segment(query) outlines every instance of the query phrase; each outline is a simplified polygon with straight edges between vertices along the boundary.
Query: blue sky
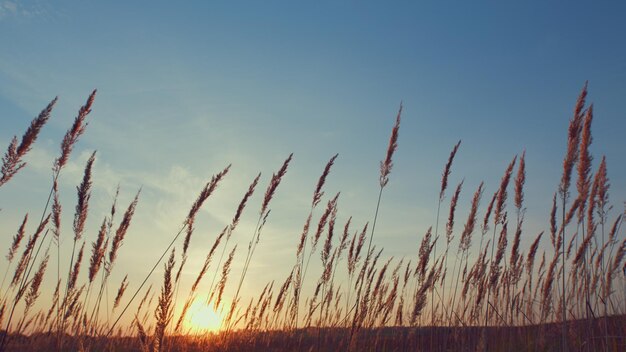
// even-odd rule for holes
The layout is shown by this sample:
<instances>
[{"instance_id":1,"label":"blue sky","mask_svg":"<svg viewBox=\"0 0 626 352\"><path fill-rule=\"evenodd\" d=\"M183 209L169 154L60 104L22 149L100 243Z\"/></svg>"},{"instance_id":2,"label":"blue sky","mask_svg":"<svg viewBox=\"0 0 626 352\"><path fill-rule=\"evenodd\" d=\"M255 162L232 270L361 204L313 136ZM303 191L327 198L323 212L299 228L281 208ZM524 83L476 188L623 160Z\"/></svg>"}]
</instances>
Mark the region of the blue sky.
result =
<instances>
[{"instance_id":1,"label":"blue sky","mask_svg":"<svg viewBox=\"0 0 626 352\"><path fill-rule=\"evenodd\" d=\"M65 229L69 231L77 186L90 151L97 150L92 211L88 226L88 241L92 241L119 182L125 207L140 186L144 189L135 220L121 252L114 285L128 272L132 290L177 230L203 183L229 163L234 166L215 196L206 203L195 235L186 279L194 278L217 231L230 219L241 196L256 173L263 172L261 190L289 153L294 152L294 161L272 205L273 209L246 285L254 291L269 280L283 280L292 265L298 234L306 217L313 187L327 160L336 153L340 155L327 183L327 196L340 191L339 214L342 223L351 214L358 228L373 217L377 192L378 169L400 101L404 106L399 145L390 182L385 192L374 244L385 247L385 255L412 256L425 230L434 224L440 176L449 151L459 138L463 142L453 168L451 187L465 178L457 224L461 227L473 192L482 180L492 195L510 158L526 149L528 219L523 245L525 249L539 230L546 229L552 195L559 181L567 127L576 98L585 81L589 80L589 101L594 103L594 170L602 155L607 156L614 216L621 212L626 199L624 153L626 77L626 4L564 1L518 2L289 2L184 2L0 1L0 147L5 148L13 134L21 135L30 120L55 96L61 97L52 117L27 160L29 166L0 191L0 214L5 248L25 211L40 213L49 187L51 166L63 134L92 88L99 88L90 123L62 177ZM244 248L256 219L262 191L257 192L234 239Z\"/></svg>"}]
</instances>

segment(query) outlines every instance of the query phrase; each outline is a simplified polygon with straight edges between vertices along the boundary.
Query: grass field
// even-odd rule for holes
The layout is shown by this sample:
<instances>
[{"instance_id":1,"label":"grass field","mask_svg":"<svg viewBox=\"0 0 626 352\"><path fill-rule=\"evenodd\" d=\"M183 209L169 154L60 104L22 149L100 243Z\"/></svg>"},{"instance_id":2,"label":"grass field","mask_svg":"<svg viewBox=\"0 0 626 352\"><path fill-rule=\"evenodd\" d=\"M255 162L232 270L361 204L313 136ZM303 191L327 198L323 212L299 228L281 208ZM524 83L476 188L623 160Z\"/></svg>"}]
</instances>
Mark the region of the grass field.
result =
<instances>
[{"instance_id":1,"label":"grass field","mask_svg":"<svg viewBox=\"0 0 626 352\"><path fill-rule=\"evenodd\" d=\"M586 84L576 101L567 132L560 184L547 201L553 204L542 233L530 233L525 230L525 152L512 157L501 171L485 170L502 174L500 185L492 190L482 185L470 191L447 183L462 141L452 147L448 160L442 160L441 168L424 172L442 173L441 183L432 187L439 195L435 219L423 229L422 241L406 251L415 254L401 258L383 256L380 236L376 231L379 209L385 206L384 190L392 184L393 158L398 145L403 107L398 111L380 169L379 183L370 191L378 193L375 215L367 224L337 223L340 195L324 194L326 178L331 177L336 155L328 160L311 192L310 211L304 220L289 276L274 279L257 293L242 290L271 210L272 201L290 167L293 155L288 155L264 187L259 175L249 183L229 224L218 232L192 285L182 284L181 273L189 260L189 249L197 216L205 201L219 190L220 182L231 175L230 165L214 175L190 204L187 215L158 260L145 266L145 277L113 283L111 273L125 269L116 265L119 256L132 255L123 251L124 239L141 202L141 189L129 204L119 204L116 197L108 214L90 214L90 200L96 152L86 162L75 206L62 205L57 182L87 126L96 91L91 94L62 141L59 155L53 162L49 196L42 199L43 211L26 214L18 229L3 229L6 237L5 273L1 284L0 319L1 328L0 351L377 351L626 351L626 241L622 227L625 214L609 202L610 184L605 158L591 155L593 106L588 104ZM11 207L11 200L2 197L2 191L25 165L24 160L55 107L56 98L36 117L22 137L12 139L3 158L0 182L0 207ZM236 242L234 236L244 212L255 214L255 225L248 241ZM461 192L472 194L468 213L459 215L457 208ZM104 217L97 232L85 229L87 215ZM71 236L72 253L61 253L59 236ZM43 282L57 282L52 296L41 295ZM61 231L61 217L73 217L72 228ZM263 195L260 206L248 201L255 193ZM243 272L235 274L231 271L234 262L242 263ZM528 249L521 246L521 237L533 239ZM149 285L156 275L161 275L159 287ZM320 270L308 270L313 256L315 265L321 264ZM305 283L313 283L315 290L304 290Z\"/></svg>"}]
</instances>

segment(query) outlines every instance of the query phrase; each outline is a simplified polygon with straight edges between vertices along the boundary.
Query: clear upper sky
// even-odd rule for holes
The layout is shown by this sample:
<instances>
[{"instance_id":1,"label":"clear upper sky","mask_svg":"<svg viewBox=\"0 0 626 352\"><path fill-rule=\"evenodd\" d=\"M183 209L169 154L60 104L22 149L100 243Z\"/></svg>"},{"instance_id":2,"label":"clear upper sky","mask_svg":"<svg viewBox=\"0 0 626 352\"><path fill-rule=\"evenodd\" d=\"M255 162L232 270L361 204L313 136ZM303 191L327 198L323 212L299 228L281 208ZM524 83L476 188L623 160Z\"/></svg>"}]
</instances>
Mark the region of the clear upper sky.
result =
<instances>
[{"instance_id":1,"label":"clear upper sky","mask_svg":"<svg viewBox=\"0 0 626 352\"><path fill-rule=\"evenodd\" d=\"M462 226L473 191L484 179L488 195L493 193L510 158L526 150L528 219L523 245L524 251L538 230L547 229L551 198L559 182L568 122L577 96L586 79L589 83L589 101L594 103L593 145L594 171L602 155L607 156L614 216L622 212L626 193L626 137L626 5L622 2L573 1L493 2L237 1L0 1L0 147L6 148L13 134L22 134L31 119L57 94L61 100L27 161L30 165L0 191L1 251L5 250L25 211L40 215L50 186L50 169L65 131L93 87L99 89L90 123L61 179L64 205L64 245L69 249L75 193L86 159L93 150L98 149L87 237L92 242L118 183L122 186L120 202L125 207L139 187L144 186L137 214L120 254L114 285L128 272L132 290L175 233L204 182L230 162L234 165L215 196L206 203L194 236L186 279L195 276L217 232L232 216L241 196L256 173L263 172L261 187L251 202L234 240L245 250L269 178L291 151L295 158L277 194L246 285L256 290L270 280L283 280L294 261L297 238L306 217L313 188L327 160L336 153L340 154L328 181L326 196L342 191L338 205L341 224L351 215L358 228L373 218L378 187L378 171L399 104L405 104L399 142L390 182L385 192L374 244L385 247L386 256L414 256L423 232L435 221L440 176L449 151L459 138L463 141L452 171L451 187L466 179L456 226Z\"/></svg>"}]
</instances>

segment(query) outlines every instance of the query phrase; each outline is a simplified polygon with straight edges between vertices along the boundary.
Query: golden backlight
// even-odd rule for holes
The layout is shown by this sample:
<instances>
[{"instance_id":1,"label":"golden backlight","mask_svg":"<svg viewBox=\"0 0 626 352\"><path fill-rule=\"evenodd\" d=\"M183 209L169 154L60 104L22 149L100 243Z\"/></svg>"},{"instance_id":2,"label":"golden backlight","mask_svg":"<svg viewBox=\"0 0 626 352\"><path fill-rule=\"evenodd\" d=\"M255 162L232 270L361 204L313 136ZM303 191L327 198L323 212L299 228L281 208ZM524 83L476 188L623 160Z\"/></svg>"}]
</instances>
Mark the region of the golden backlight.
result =
<instances>
[{"instance_id":1,"label":"golden backlight","mask_svg":"<svg viewBox=\"0 0 626 352\"><path fill-rule=\"evenodd\" d=\"M223 312L217 312L213 309L213 305L207 305L205 298L198 298L191 304L185 320L185 327L192 333L216 332L221 328L224 318Z\"/></svg>"}]
</instances>

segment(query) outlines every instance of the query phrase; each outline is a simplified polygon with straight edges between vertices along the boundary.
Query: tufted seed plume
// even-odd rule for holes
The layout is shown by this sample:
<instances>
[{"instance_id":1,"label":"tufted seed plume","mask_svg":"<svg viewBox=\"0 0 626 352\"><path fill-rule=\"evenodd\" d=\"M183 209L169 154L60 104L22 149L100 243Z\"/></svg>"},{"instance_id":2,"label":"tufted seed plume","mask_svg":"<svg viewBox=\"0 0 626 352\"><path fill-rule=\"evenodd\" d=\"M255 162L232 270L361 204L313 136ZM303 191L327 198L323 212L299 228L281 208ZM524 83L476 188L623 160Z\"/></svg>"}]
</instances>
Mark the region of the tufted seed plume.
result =
<instances>
[{"instance_id":1,"label":"tufted seed plume","mask_svg":"<svg viewBox=\"0 0 626 352\"><path fill-rule=\"evenodd\" d=\"M405 270L403 277L403 290L406 285L407 285L411 275L411 260L409 260L406 265Z\"/></svg>"},{"instance_id":2,"label":"tufted seed plume","mask_svg":"<svg viewBox=\"0 0 626 352\"><path fill-rule=\"evenodd\" d=\"M401 103L396 119L396 121L391 134L385 160L380 162L380 186L381 188L385 187L389 180L389 176L393 165L392 159L393 155L397 148L397 143L399 131L402 110L403 108L402 103Z\"/></svg>"},{"instance_id":3,"label":"tufted seed plume","mask_svg":"<svg viewBox=\"0 0 626 352\"><path fill-rule=\"evenodd\" d=\"M80 250L79 251L77 259L70 274L68 281L68 286L67 284L68 291L73 289L76 285L78 278L82 261L84 252L85 242L83 242L83 243Z\"/></svg>"},{"instance_id":4,"label":"tufted seed plume","mask_svg":"<svg viewBox=\"0 0 626 352\"><path fill-rule=\"evenodd\" d=\"M336 216L335 210L338 198L341 193L337 193L335 197L327 202L327 206L323 214L322 214L318 223L317 229L312 239L312 244L311 253L314 251L318 243L320 237L326 225L331 217L334 211Z\"/></svg>"},{"instance_id":5,"label":"tufted seed plume","mask_svg":"<svg viewBox=\"0 0 626 352\"><path fill-rule=\"evenodd\" d=\"M500 264L504 256L507 244L507 228L508 222L503 218L502 228L497 245L498 245L495 258L491 264L490 273L489 284L490 290L496 290L498 286L498 281L500 277L501 269Z\"/></svg>"},{"instance_id":6,"label":"tufted seed plume","mask_svg":"<svg viewBox=\"0 0 626 352\"><path fill-rule=\"evenodd\" d=\"M380 292L383 285L383 280L385 277L387 269L393 258L394 257L390 258L389 258L387 262L386 262L378 273L378 276L376 280L376 284L374 285L374 289L372 293L372 297L378 297L379 292Z\"/></svg>"},{"instance_id":7,"label":"tufted seed plume","mask_svg":"<svg viewBox=\"0 0 626 352\"><path fill-rule=\"evenodd\" d=\"M208 269L213 256L221 241L227 231L228 227L227 225L217 237L214 243L206 257L202 268L192 286L191 292L195 292L201 280L206 273Z\"/></svg>"},{"instance_id":8,"label":"tufted seed plume","mask_svg":"<svg viewBox=\"0 0 626 352\"><path fill-rule=\"evenodd\" d=\"M468 218L466 222L460 239L458 252L464 252L468 250L471 244L471 237L475 227L477 210L482 196L484 183L481 182L473 197L470 212Z\"/></svg>"},{"instance_id":9,"label":"tufted seed plume","mask_svg":"<svg viewBox=\"0 0 626 352\"><path fill-rule=\"evenodd\" d=\"M277 172L277 173L273 174L272 178L266 190L260 213L262 215L266 213L269 204L274 195L274 194L286 172L291 161L294 153L291 153Z\"/></svg>"},{"instance_id":10,"label":"tufted seed plume","mask_svg":"<svg viewBox=\"0 0 626 352\"><path fill-rule=\"evenodd\" d=\"M606 217L607 207L609 203L609 196L608 191L610 186L608 177L607 176L606 158L603 156L601 163L595 177L594 181L597 185L596 205L598 214L601 222L606 222Z\"/></svg>"},{"instance_id":11,"label":"tufted seed plume","mask_svg":"<svg viewBox=\"0 0 626 352\"><path fill-rule=\"evenodd\" d=\"M596 173L596 177L591 185L588 202L589 202L587 209L587 232L591 232L594 231L596 226L594 216L596 208L597 196L599 184L598 183L599 181Z\"/></svg>"},{"instance_id":12,"label":"tufted seed plume","mask_svg":"<svg viewBox=\"0 0 626 352\"><path fill-rule=\"evenodd\" d=\"M25 234L25 228L28 218L28 213L27 213L24 218L22 223L13 238L12 244L6 257L7 261L11 263L18 248Z\"/></svg>"},{"instance_id":13,"label":"tufted seed plume","mask_svg":"<svg viewBox=\"0 0 626 352\"><path fill-rule=\"evenodd\" d=\"M237 246L235 246L231 251L222 269L222 272L220 280L216 288L217 296L214 307L217 309L221 303L222 297L228 277L228 276Z\"/></svg>"},{"instance_id":14,"label":"tufted seed plume","mask_svg":"<svg viewBox=\"0 0 626 352\"><path fill-rule=\"evenodd\" d=\"M186 235L184 241L183 248L182 257L185 257L187 252L191 237L194 229L193 225L194 225L195 218L202 205L215 190L219 183L228 172L231 166L230 163L226 168L219 173L213 176L211 180L206 184L195 201L190 210L187 216L185 221L186 229Z\"/></svg>"},{"instance_id":15,"label":"tufted seed plume","mask_svg":"<svg viewBox=\"0 0 626 352\"><path fill-rule=\"evenodd\" d=\"M492 197L490 203L489 203L483 220L482 229L482 234L486 233L489 229L489 221L491 213L497 197L498 195L498 191L496 191Z\"/></svg>"},{"instance_id":16,"label":"tufted seed plume","mask_svg":"<svg viewBox=\"0 0 626 352\"><path fill-rule=\"evenodd\" d=\"M41 129L49 119L52 109L56 103L58 98L56 96L40 113L36 118L32 120L30 125L24 134L19 144L16 136L13 137L2 160L2 165L0 169L0 187L9 181L17 172L27 164L21 160L31 149L36 140Z\"/></svg>"},{"instance_id":17,"label":"tufted seed plume","mask_svg":"<svg viewBox=\"0 0 626 352\"><path fill-rule=\"evenodd\" d=\"M350 229L349 228L351 223L352 217L349 217L349 218L344 226L344 230L339 242L339 246L337 248L337 260L338 262L341 257L342 253L347 248L348 244L348 238Z\"/></svg>"},{"instance_id":18,"label":"tufted seed plume","mask_svg":"<svg viewBox=\"0 0 626 352\"><path fill-rule=\"evenodd\" d=\"M29 237L29 240L21 256L14 273L10 286L15 286L20 280L25 271L31 256L33 250L37 241L50 219L50 215L49 215L41 222L36 231L33 235Z\"/></svg>"},{"instance_id":19,"label":"tufted seed plume","mask_svg":"<svg viewBox=\"0 0 626 352\"><path fill-rule=\"evenodd\" d=\"M73 224L74 236L75 234L74 241L76 242L81 240L84 230L84 228L88 213L88 205L91 194L91 187L92 183L91 179L92 175L92 169L95 158L96 152L94 151L88 160L85 168L82 182L77 188L78 200L75 211L75 215Z\"/></svg>"},{"instance_id":20,"label":"tufted seed plume","mask_svg":"<svg viewBox=\"0 0 626 352\"><path fill-rule=\"evenodd\" d=\"M66 133L61 144L61 153L54 163L53 169L57 175L67 162L73 148L79 138L84 132L88 124L85 119L91 111L91 107L95 98L97 90L94 90L88 98L86 103L79 110L77 117L76 117L72 126Z\"/></svg>"},{"instance_id":21,"label":"tufted seed plume","mask_svg":"<svg viewBox=\"0 0 626 352\"><path fill-rule=\"evenodd\" d=\"M593 118L593 105L590 105L586 112L582 132L582 138L580 144L580 148L578 164L577 166L578 176L577 184L578 196L580 203L578 210L578 217L579 223L583 221L583 218L587 200L589 195L590 181L590 175L591 163L593 159L589 151L589 147L592 143L591 126Z\"/></svg>"},{"instance_id":22,"label":"tufted seed plume","mask_svg":"<svg viewBox=\"0 0 626 352\"><path fill-rule=\"evenodd\" d=\"M294 273L294 269L293 268L290 274L281 287L281 288L278 294L274 305L273 310L275 313L280 311L282 309L285 299L288 290L293 280Z\"/></svg>"},{"instance_id":23,"label":"tufted seed plume","mask_svg":"<svg viewBox=\"0 0 626 352\"><path fill-rule=\"evenodd\" d=\"M562 227L566 226L569 224L576 214L582 203L581 199L577 198L573 203L570 209L567 213L565 217L565 221L563 226L562 224ZM561 233L563 232L563 228L561 228Z\"/></svg>"},{"instance_id":24,"label":"tufted seed plume","mask_svg":"<svg viewBox=\"0 0 626 352\"><path fill-rule=\"evenodd\" d=\"M414 275L417 275L418 279L418 282L422 283L424 281L429 260L431 251L434 245L434 241L431 241L432 237L432 227L429 228L424 236L423 236L419 250L418 256L418 260L415 271Z\"/></svg>"},{"instance_id":25,"label":"tufted seed plume","mask_svg":"<svg viewBox=\"0 0 626 352\"><path fill-rule=\"evenodd\" d=\"M553 246L554 249L558 248L557 243L557 234L556 213L557 209L556 200L556 192L553 197L553 204L551 209L550 218L550 230L551 242Z\"/></svg>"},{"instance_id":26,"label":"tufted seed plume","mask_svg":"<svg viewBox=\"0 0 626 352\"><path fill-rule=\"evenodd\" d=\"M453 239L454 218L455 214L456 207L458 203L458 199L464 182L464 180L459 183L451 200L449 215L448 220L446 226L446 234L447 244L449 244Z\"/></svg>"},{"instance_id":27,"label":"tufted seed plume","mask_svg":"<svg viewBox=\"0 0 626 352\"><path fill-rule=\"evenodd\" d=\"M527 256L526 263L526 267L528 275L531 276L534 268L534 264L535 258L537 252L538 246L544 232L542 230L537 236L531 245Z\"/></svg>"},{"instance_id":28,"label":"tufted seed plume","mask_svg":"<svg viewBox=\"0 0 626 352\"><path fill-rule=\"evenodd\" d=\"M156 324L154 335L154 342L153 351L158 352L164 350L163 345L164 336L167 326L171 320L172 316L173 287L172 280L172 270L175 264L174 257L175 252L173 248L168 261L165 265L164 277L164 281L158 301L158 304L155 312Z\"/></svg>"},{"instance_id":29,"label":"tufted seed plume","mask_svg":"<svg viewBox=\"0 0 626 352\"><path fill-rule=\"evenodd\" d=\"M111 248L109 254L109 264L111 267L114 263L117 256L117 253L122 244L127 231L129 227L136 208L141 190L139 190L134 199L129 205L123 216L122 220L117 229L112 241Z\"/></svg>"},{"instance_id":30,"label":"tufted seed plume","mask_svg":"<svg viewBox=\"0 0 626 352\"><path fill-rule=\"evenodd\" d=\"M525 151L521 155L516 177L515 178L515 195L514 202L516 209L517 207L518 215L522 211L523 199L524 201L523 187L525 183L526 174L525 171Z\"/></svg>"},{"instance_id":31,"label":"tufted seed plume","mask_svg":"<svg viewBox=\"0 0 626 352\"><path fill-rule=\"evenodd\" d=\"M105 218L102 223L101 227L98 233L96 241L92 245L92 254L90 260L90 264L88 276L90 284L94 280L96 275L101 267L103 259L105 255L106 247L105 239L106 235L106 225L107 219Z\"/></svg>"},{"instance_id":32,"label":"tufted seed plume","mask_svg":"<svg viewBox=\"0 0 626 352\"><path fill-rule=\"evenodd\" d=\"M494 224L496 225L504 222L503 217L504 207L507 197L507 189L513 169L517 159L517 156L515 156L508 166L502 178L497 197L496 202L494 213Z\"/></svg>"},{"instance_id":33,"label":"tufted seed plume","mask_svg":"<svg viewBox=\"0 0 626 352\"><path fill-rule=\"evenodd\" d=\"M113 309L116 309L119 305L124 294L128 286L128 275L126 275L122 281L119 288L118 289L114 302Z\"/></svg>"},{"instance_id":34,"label":"tufted seed plume","mask_svg":"<svg viewBox=\"0 0 626 352\"><path fill-rule=\"evenodd\" d=\"M509 267L512 273L515 274L513 278L512 276L513 281L517 282L521 274L521 268L519 264L522 259L519 249L522 231L522 227L523 217L521 217L517 224L510 255L509 262Z\"/></svg>"},{"instance_id":35,"label":"tufted seed plume","mask_svg":"<svg viewBox=\"0 0 626 352\"><path fill-rule=\"evenodd\" d=\"M53 227L52 231L54 240L57 244L59 243L61 228L61 217L62 207L59 200L59 196L58 185L57 180L53 180L53 198L52 213Z\"/></svg>"},{"instance_id":36,"label":"tufted seed plume","mask_svg":"<svg viewBox=\"0 0 626 352\"><path fill-rule=\"evenodd\" d=\"M337 207L336 202L337 196L335 199L328 223L328 230L327 235L321 254L322 266L326 266L330 257L330 253L332 248L332 241L334 234L334 229L337 213Z\"/></svg>"},{"instance_id":37,"label":"tufted seed plume","mask_svg":"<svg viewBox=\"0 0 626 352\"><path fill-rule=\"evenodd\" d=\"M25 306L26 306L25 310L28 311L32 306L36 300L39 296L40 292L40 288L47 266L49 259L48 253L46 253L45 257L40 263L39 267L37 271L33 277L28 291L25 296Z\"/></svg>"},{"instance_id":38,"label":"tufted seed plume","mask_svg":"<svg viewBox=\"0 0 626 352\"><path fill-rule=\"evenodd\" d=\"M570 124L568 130L568 134L567 151L563 161L563 173L559 188L559 192L562 199L566 200L569 194L569 188L571 180L571 173L578 157L580 136L583 122L583 112L587 91L587 81L585 84L577 100L574 111L574 115L570 121Z\"/></svg>"},{"instance_id":39,"label":"tufted seed plume","mask_svg":"<svg viewBox=\"0 0 626 352\"><path fill-rule=\"evenodd\" d=\"M308 235L312 218L312 212L310 212L304 225L300 238L296 253L296 257L299 258L302 253L303 255L303 253Z\"/></svg>"},{"instance_id":40,"label":"tufted seed plume","mask_svg":"<svg viewBox=\"0 0 626 352\"><path fill-rule=\"evenodd\" d=\"M60 289L61 279L59 279L56 284L56 286L51 300L52 304L46 315L46 317L43 325L46 326L52 315L56 310L55 309L57 305L60 292Z\"/></svg>"},{"instance_id":41,"label":"tufted seed plume","mask_svg":"<svg viewBox=\"0 0 626 352\"><path fill-rule=\"evenodd\" d=\"M232 234L232 230L236 227L246 206L247 202L254 192L261 176L261 173L259 173L252 182L244 196L240 202L231 223L228 233L227 240L229 239Z\"/></svg>"},{"instance_id":42,"label":"tufted seed plume","mask_svg":"<svg viewBox=\"0 0 626 352\"><path fill-rule=\"evenodd\" d=\"M611 293L612 283L613 279L619 272L620 267L623 260L626 255L626 239L624 239L619 246L614 258L612 262L609 264L603 289L604 293L605 300ZM610 237L614 237L617 225L621 220L619 216L612 228Z\"/></svg>"},{"instance_id":43,"label":"tufted seed plume","mask_svg":"<svg viewBox=\"0 0 626 352\"><path fill-rule=\"evenodd\" d=\"M313 197L312 206L313 207L317 206L321 200L324 194L322 190L329 172L339 154L335 154L328 162L325 167L322 174L318 180L314 193Z\"/></svg>"},{"instance_id":44,"label":"tufted seed plume","mask_svg":"<svg viewBox=\"0 0 626 352\"><path fill-rule=\"evenodd\" d=\"M355 235L352 241L349 252L348 259L348 270L349 274L354 273L357 265L360 260L361 256L361 252L364 244L368 226L369 223L366 224L361 232L358 237L355 245L355 241L357 233Z\"/></svg>"},{"instance_id":45,"label":"tufted seed plume","mask_svg":"<svg viewBox=\"0 0 626 352\"><path fill-rule=\"evenodd\" d=\"M543 282L542 289L541 288L542 297L541 301L542 303L542 307L541 312L545 317L550 312L552 297L552 288L558 274L555 271L559 256L555 255L548 268L546 276Z\"/></svg>"},{"instance_id":46,"label":"tufted seed plume","mask_svg":"<svg viewBox=\"0 0 626 352\"><path fill-rule=\"evenodd\" d=\"M583 265L584 264L584 260L583 260L588 249L594 236L594 231L590 231L585 234L585 235L578 248L574 258L572 262L573 265L577 268ZM568 254L570 250L568 248Z\"/></svg>"},{"instance_id":47,"label":"tufted seed plume","mask_svg":"<svg viewBox=\"0 0 626 352\"><path fill-rule=\"evenodd\" d=\"M434 265L429 272L427 276L421 285L415 296L414 304L410 320L412 326L416 326L417 319L422 313L422 311L426 304L427 293L434 285L436 281L436 265Z\"/></svg>"},{"instance_id":48,"label":"tufted seed plume","mask_svg":"<svg viewBox=\"0 0 626 352\"><path fill-rule=\"evenodd\" d=\"M439 200L442 201L444 197L445 191L447 188L448 182L448 178L450 174L451 170L451 167L455 156L461 143L460 139L454 147L450 154L442 175L441 187L439 196Z\"/></svg>"}]
</instances>

